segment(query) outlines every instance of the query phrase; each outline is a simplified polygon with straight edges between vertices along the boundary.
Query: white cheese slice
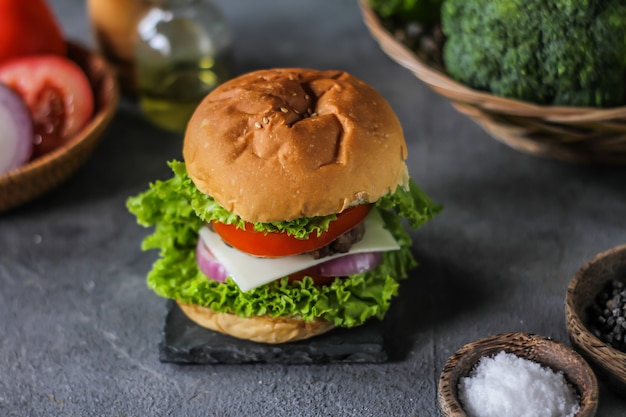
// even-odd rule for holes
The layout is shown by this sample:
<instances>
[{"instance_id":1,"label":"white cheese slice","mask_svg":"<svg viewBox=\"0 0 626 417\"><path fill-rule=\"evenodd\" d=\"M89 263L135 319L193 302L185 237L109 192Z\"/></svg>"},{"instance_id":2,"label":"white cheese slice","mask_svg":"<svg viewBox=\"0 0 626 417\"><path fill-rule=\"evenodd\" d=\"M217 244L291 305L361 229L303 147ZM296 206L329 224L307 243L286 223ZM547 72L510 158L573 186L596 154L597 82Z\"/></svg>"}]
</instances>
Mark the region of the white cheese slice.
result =
<instances>
[{"instance_id":1,"label":"white cheese slice","mask_svg":"<svg viewBox=\"0 0 626 417\"><path fill-rule=\"evenodd\" d=\"M248 255L225 244L218 234L205 227L200 230L200 237L215 257L226 269L231 277L237 284L241 290L245 292L290 274L336 258L356 253L398 250L400 246L390 232L384 227L384 223L378 210L374 207L365 219L365 232L362 240L353 245L348 253L342 254L337 254L319 259L314 259L309 255L305 254L278 258L262 258Z\"/></svg>"}]
</instances>

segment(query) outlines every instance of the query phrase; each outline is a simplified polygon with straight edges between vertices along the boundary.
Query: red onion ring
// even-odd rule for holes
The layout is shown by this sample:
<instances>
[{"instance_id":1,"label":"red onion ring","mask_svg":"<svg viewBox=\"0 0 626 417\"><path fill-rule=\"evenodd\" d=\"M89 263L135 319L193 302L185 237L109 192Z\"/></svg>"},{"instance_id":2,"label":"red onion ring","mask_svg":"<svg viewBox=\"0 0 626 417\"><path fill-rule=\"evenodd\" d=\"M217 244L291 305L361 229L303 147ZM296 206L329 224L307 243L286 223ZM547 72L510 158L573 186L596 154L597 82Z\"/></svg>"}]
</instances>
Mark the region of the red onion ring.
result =
<instances>
[{"instance_id":1,"label":"red onion ring","mask_svg":"<svg viewBox=\"0 0 626 417\"><path fill-rule=\"evenodd\" d=\"M0 174L10 171L24 164L30 159L33 148L33 125L30 113L22 98L10 88L0 83Z\"/></svg>"},{"instance_id":2,"label":"red onion ring","mask_svg":"<svg viewBox=\"0 0 626 417\"><path fill-rule=\"evenodd\" d=\"M198 238L198 241L196 249L196 257L199 269L206 277L219 282L224 282L228 276L228 273L225 268L213 255L203 243L201 238Z\"/></svg>"},{"instance_id":3,"label":"red onion ring","mask_svg":"<svg viewBox=\"0 0 626 417\"><path fill-rule=\"evenodd\" d=\"M369 271L377 267L382 261L382 252L366 252L364 253L360 253L352 254L333 259L317 265L314 268L315 274L323 276L348 276Z\"/></svg>"}]
</instances>

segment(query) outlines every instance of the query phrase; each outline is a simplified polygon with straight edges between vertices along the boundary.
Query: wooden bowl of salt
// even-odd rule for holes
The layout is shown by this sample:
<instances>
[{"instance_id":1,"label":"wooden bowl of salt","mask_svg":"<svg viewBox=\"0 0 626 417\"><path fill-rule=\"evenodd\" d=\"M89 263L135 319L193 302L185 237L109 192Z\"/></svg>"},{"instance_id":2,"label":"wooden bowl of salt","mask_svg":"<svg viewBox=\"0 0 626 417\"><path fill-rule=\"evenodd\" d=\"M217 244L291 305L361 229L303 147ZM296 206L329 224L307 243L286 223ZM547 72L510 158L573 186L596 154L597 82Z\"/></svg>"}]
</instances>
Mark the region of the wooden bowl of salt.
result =
<instances>
[{"instance_id":1,"label":"wooden bowl of salt","mask_svg":"<svg viewBox=\"0 0 626 417\"><path fill-rule=\"evenodd\" d=\"M541 335L517 332L500 334L471 342L463 346L448 359L441 373L438 386L438 401L442 415L446 417L501 417L525 415L540 416L544 415L568 417L590 417L596 414L598 399L598 382L592 370L582 357L571 348L563 343Z\"/></svg>"}]
</instances>

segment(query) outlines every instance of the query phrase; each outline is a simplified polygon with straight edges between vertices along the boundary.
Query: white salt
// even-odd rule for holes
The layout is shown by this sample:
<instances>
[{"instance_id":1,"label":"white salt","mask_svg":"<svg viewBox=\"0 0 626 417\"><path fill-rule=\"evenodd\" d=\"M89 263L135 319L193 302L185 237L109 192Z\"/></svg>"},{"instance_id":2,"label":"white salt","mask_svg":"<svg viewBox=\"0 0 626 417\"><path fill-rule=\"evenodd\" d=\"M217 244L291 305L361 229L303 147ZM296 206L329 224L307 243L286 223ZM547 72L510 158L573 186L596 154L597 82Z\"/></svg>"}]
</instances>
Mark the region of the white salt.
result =
<instances>
[{"instance_id":1,"label":"white salt","mask_svg":"<svg viewBox=\"0 0 626 417\"><path fill-rule=\"evenodd\" d=\"M561 372L556 373L549 368L543 367L536 362L521 358L515 355L502 351L492 357L483 357L467 377L461 378L458 388L459 396L466 412L469 417L573 417L579 410L578 399L572 388L567 382Z\"/></svg>"}]
</instances>

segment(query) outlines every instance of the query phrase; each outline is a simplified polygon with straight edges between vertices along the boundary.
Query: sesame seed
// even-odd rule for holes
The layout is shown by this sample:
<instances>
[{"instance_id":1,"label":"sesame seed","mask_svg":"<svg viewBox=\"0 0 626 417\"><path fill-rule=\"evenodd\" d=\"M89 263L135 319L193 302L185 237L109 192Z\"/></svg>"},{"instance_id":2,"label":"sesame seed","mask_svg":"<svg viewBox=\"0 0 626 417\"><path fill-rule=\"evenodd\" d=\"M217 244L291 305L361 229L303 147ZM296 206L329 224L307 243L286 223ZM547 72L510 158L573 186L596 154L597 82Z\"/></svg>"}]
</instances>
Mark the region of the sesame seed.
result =
<instances>
[{"instance_id":1,"label":"sesame seed","mask_svg":"<svg viewBox=\"0 0 626 417\"><path fill-rule=\"evenodd\" d=\"M310 98L308 94L305 94L304 98L307 100Z\"/></svg>"},{"instance_id":2,"label":"sesame seed","mask_svg":"<svg viewBox=\"0 0 626 417\"><path fill-rule=\"evenodd\" d=\"M262 120L264 124L268 124L270 120L268 119L270 118L264 117L263 120Z\"/></svg>"},{"instance_id":3,"label":"sesame seed","mask_svg":"<svg viewBox=\"0 0 626 417\"><path fill-rule=\"evenodd\" d=\"M284 107L282 107L280 108L281 112L286 113L288 113L288 109Z\"/></svg>"},{"instance_id":4,"label":"sesame seed","mask_svg":"<svg viewBox=\"0 0 626 417\"><path fill-rule=\"evenodd\" d=\"M262 127L261 123L257 122L255 122L254 126L257 128L262 128Z\"/></svg>"},{"instance_id":5,"label":"sesame seed","mask_svg":"<svg viewBox=\"0 0 626 417\"><path fill-rule=\"evenodd\" d=\"M294 109L293 110L295 114L300 114L300 112L298 110Z\"/></svg>"}]
</instances>

